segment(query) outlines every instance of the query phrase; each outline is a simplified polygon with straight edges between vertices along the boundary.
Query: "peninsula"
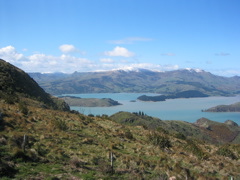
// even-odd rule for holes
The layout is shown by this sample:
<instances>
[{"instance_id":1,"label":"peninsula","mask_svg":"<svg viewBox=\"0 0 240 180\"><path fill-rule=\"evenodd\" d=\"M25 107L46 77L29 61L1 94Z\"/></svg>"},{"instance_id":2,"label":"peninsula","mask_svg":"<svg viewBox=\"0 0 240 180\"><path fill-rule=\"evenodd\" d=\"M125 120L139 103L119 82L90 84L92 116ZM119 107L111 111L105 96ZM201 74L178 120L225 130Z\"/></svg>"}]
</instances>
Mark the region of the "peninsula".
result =
<instances>
[{"instance_id":1,"label":"peninsula","mask_svg":"<svg viewBox=\"0 0 240 180\"><path fill-rule=\"evenodd\" d=\"M202 110L205 112L240 112L240 102L235 103L230 105L220 105L213 107L210 108L206 110Z\"/></svg>"},{"instance_id":2,"label":"peninsula","mask_svg":"<svg viewBox=\"0 0 240 180\"><path fill-rule=\"evenodd\" d=\"M185 98L189 98L202 97L207 97L209 96L199 91L195 90L187 90L189 91L184 91L177 93L173 95L167 95L151 96L143 95L138 97L137 99L143 101L151 101L155 102L158 101L165 101L167 99Z\"/></svg>"},{"instance_id":3,"label":"peninsula","mask_svg":"<svg viewBox=\"0 0 240 180\"><path fill-rule=\"evenodd\" d=\"M102 99L96 98L83 98L71 96L59 96L70 106L74 106L91 107L108 107L112 106L121 105L119 102L114 100L110 98L100 98Z\"/></svg>"}]
</instances>

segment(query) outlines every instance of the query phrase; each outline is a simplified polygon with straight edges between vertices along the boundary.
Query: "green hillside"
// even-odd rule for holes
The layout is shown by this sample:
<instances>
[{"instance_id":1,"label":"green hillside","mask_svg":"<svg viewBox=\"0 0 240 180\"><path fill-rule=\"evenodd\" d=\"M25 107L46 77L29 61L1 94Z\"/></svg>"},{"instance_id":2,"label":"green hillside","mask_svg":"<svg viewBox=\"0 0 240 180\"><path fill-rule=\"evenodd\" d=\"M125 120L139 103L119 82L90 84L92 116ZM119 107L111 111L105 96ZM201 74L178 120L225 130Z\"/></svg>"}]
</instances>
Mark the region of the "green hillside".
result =
<instances>
[{"instance_id":1,"label":"green hillside","mask_svg":"<svg viewBox=\"0 0 240 180\"><path fill-rule=\"evenodd\" d=\"M39 101L38 105L41 106L45 106L51 108L65 110L69 110L69 106L65 103L59 99L53 97L45 92L28 74L14 66L1 59L0 60L0 95L1 99L3 99L8 103L13 103L17 102L26 101L23 103L27 103L27 98Z\"/></svg>"},{"instance_id":2,"label":"green hillside","mask_svg":"<svg viewBox=\"0 0 240 180\"><path fill-rule=\"evenodd\" d=\"M60 179L70 180L109 179L135 179L139 180L146 179L215 179L240 179L240 174L239 157L240 159L239 130L239 125L230 121L223 123L218 123L202 118L194 124L175 121L164 121L148 116L143 112L128 113L120 112L110 117L106 116L86 116L75 111L64 111L60 108L54 108L50 97L50 104L42 99L41 94L30 93L22 84L18 84L20 77L24 72L4 62L5 70L0 72L8 72L0 82L6 86L1 88L0 105L0 179L22 179L26 180L41 179L55 180ZM26 76L25 84L36 85L32 90L44 93L36 84ZM210 139L201 139L205 136L204 132L208 133ZM15 99L12 101L8 99L14 94ZM11 78L11 82L4 81ZM15 76L16 71L21 73ZM213 138L217 139L212 143Z\"/></svg>"},{"instance_id":3,"label":"green hillside","mask_svg":"<svg viewBox=\"0 0 240 180\"><path fill-rule=\"evenodd\" d=\"M158 118L154 118L145 114L142 112L132 112L134 113L126 112L119 112L110 116L112 120L121 124L133 126L142 126L148 129L158 130L163 132L181 137L181 136L195 140L198 139L210 143L216 144L229 143L240 144L240 127L234 122L229 120L224 123L220 123L209 120L205 118L201 118L194 123L190 123L182 121L166 120L161 120Z\"/></svg>"}]
</instances>

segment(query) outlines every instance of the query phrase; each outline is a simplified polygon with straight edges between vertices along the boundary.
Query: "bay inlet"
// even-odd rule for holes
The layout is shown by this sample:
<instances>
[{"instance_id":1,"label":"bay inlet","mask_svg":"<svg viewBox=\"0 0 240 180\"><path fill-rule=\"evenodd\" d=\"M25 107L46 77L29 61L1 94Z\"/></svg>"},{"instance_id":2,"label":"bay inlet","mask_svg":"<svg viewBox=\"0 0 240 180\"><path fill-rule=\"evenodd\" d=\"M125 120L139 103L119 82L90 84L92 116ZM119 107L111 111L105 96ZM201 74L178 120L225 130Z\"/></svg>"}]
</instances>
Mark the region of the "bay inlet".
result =
<instances>
[{"instance_id":1,"label":"bay inlet","mask_svg":"<svg viewBox=\"0 0 240 180\"><path fill-rule=\"evenodd\" d=\"M120 111L135 112L143 111L145 113L150 116L157 117L163 120L178 120L190 122L194 122L198 119L204 117L217 122L223 122L227 120L231 120L236 122L236 123L240 124L240 112L223 112L219 113L207 112L203 112L201 111L214 106L221 105L228 105L236 102L240 102L240 96L230 97L215 97L193 98L167 99L166 101L154 102L145 102L137 100L137 96L138 97L142 95L156 96L160 94L148 93L95 93L91 94L65 94L63 95L85 98L110 98L117 101L123 105L107 107L83 107L71 106L71 110L76 110L85 115L91 114L96 115L101 115L105 114L109 116Z\"/></svg>"}]
</instances>

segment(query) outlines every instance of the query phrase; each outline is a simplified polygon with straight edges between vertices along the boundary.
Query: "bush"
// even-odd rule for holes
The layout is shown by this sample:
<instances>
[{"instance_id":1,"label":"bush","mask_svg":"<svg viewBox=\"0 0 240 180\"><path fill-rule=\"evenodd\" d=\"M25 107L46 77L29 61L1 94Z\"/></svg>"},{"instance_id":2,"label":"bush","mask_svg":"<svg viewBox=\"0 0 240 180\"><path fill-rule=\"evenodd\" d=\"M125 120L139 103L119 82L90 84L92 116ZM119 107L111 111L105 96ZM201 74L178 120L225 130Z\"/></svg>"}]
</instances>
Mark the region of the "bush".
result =
<instances>
[{"instance_id":1,"label":"bush","mask_svg":"<svg viewBox=\"0 0 240 180\"><path fill-rule=\"evenodd\" d=\"M70 165L76 168L79 168L84 166L85 164L85 162L81 161L79 158L75 157L73 157L70 161Z\"/></svg>"},{"instance_id":2,"label":"bush","mask_svg":"<svg viewBox=\"0 0 240 180\"><path fill-rule=\"evenodd\" d=\"M159 132L161 132L165 134L169 134L169 132L160 126L155 129Z\"/></svg>"},{"instance_id":3,"label":"bush","mask_svg":"<svg viewBox=\"0 0 240 180\"><path fill-rule=\"evenodd\" d=\"M237 158L233 152L228 148L230 147L222 146L224 147L220 147L216 152L216 154L223 156L228 157L234 160L238 159Z\"/></svg>"},{"instance_id":4,"label":"bush","mask_svg":"<svg viewBox=\"0 0 240 180\"><path fill-rule=\"evenodd\" d=\"M160 134L154 131L152 132L151 132L147 135L148 139L148 141L152 143L155 146L157 146L163 149L165 148L169 148L172 147L171 143L168 137L160 135Z\"/></svg>"},{"instance_id":5,"label":"bush","mask_svg":"<svg viewBox=\"0 0 240 180\"><path fill-rule=\"evenodd\" d=\"M61 119L55 119L51 122L53 122L54 127L60 130L63 130L64 131L68 129L67 123L63 120Z\"/></svg>"},{"instance_id":6,"label":"bush","mask_svg":"<svg viewBox=\"0 0 240 180\"><path fill-rule=\"evenodd\" d=\"M127 130L125 133L125 137L129 139L133 139L133 134L129 131L131 130Z\"/></svg>"},{"instance_id":7,"label":"bush","mask_svg":"<svg viewBox=\"0 0 240 180\"><path fill-rule=\"evenodd\" d=\"M19 104L19 111L25 115L27 115L29 111L25 103L21 102Z\"/></svg>"},{"instance_id":8,"label":"bush","mask_svg":"<svg viewBox=\"0 0 240 180\"><path fill-rule=\"evenodd\" d=\"M15 168L14 165L10 164L11 163L3 162L0 158L0 177L8 176L6 177L10 178L14 178L14 175L18 172Z\"/></svg>"},{"instance_id":9,"label":"bush","mask_svg":"<svg viewBox=\"0 0 240 180\"><path fill-rule=\"evenodd\" d=\"M186 150L190 151L200 159L206 159L208 157L206 153L204 153L200 147L195 144L192 140L187 140L187 144L185 148L186 148Z\"/></svg>"},{"instance_id":10,"label":"bush","mask_svg":"<svg viewBox=\"0 0 240 180\"><path fill-rule=\"evenodd\" d=\"M180 133L176 133L175 136L175 137L179 139L186 140L186 136L184 134Z\"/></svg>"},{"instance_id":11,"label":"bush","mask_svg":"<svg viewBox=\"0 0 240 180\"><path fill-rule=\"evenodd\" d=\"M98 168L101 173L105 174L109 174L113 172L113 171L112 167L111 167L109 162L103 159L99 159L98 162Z\"/></svg>"},{"instance_id":12,"label":"bush","mask_svg":"<svg viewBox=\"0 0 240 180\"><path fill-rule=\"evenodd\" d=\"M89 117L94 117L94 115L92 114L88 114Z\"/></svg>"}]
</instances>

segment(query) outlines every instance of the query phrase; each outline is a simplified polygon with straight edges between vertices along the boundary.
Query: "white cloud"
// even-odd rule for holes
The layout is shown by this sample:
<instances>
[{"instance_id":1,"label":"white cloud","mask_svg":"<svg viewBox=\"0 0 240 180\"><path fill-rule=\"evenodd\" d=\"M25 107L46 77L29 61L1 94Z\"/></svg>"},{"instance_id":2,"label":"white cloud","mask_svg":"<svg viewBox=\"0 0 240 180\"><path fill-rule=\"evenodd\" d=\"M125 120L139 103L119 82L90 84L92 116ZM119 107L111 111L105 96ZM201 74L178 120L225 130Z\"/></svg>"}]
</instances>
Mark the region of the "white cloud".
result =
<instances>
[{"instance_id":1,"label":"white cloud","mask_svg":"<svg viewBox=\"0 0 240 180\"><path fill-rule=\"evenodd\" d=\"M174 65L170 64L168 65L164 65L148 63L137 63L136 61L132 62L130 58L116 58L116 60L113 58L103 58L95 62L90 60L86 58L77 57L72 55L67 54L63 54L59 56L48 55L46 54L35 53L29 56L25 56L24 54L18 53L14 46L7 46L0 49L0 58L5 60L27 72L57 72L72 73L75 71L83 72L100 70L102 71L106 70L121 69L130 70L143 69L147 69L157 71L168 71L180 69L179 65ZM229 76L240 75L240 70L236 68L234 69L214 69L208 70L213 73L224 76ZM111 52L114 53L109 55L125 55L130 52L127 49L123 48L125 50L121 51L121 47L116 48Z\"/></svg>"},{"instance_id":2,"label":"white cloud","mask_svg":"<svg viewBox=\"0 0 240 180\"><path fill-rule=\"evenodd\" d=\"M0 58L4 59L10 62L14 62L20 60L24 58L24 55L20 53L17 52L15 48L16 47L10 46L5 46L7 47L0 48Z\"/></svg>"},{"instance_id":3,"label":"white cloud","mask_svg":"<svg viewBox=\"0 0 240 180\"><path fill-rule=\"evenodd\" d=\"M55 56L37 53L35 53L29 56L25 56L21 54L16 51L15 47L11 46L7 46L7 47L0 48L0 58L3 59L20 68L27 72L62 72L71 73L75 71L91 71L96 65L91 61L85 58L81 58L64 54L63 54L59 56Z\"/></svg>"},{"instance_id":4,"label":"white cloud","mask_svg":"<svg viewBox=\"0 0 240 180\"><path fill-rule=\"evenodd\" d=\"M35 70L42 72L62 72L71 73L75 71L85 71L91 67L93 63L93 62L85 58L81 58L64 54L60 56L54 56L42 54L35 54L28 57L28 61L24 62L23 64L27 72L28 70L28 72L37 71Z\"/></svg>"},{"instance_id":5,"label":"white cloud","mask_svg":"<svg viewBox=\"0 0 240 180\"><path fill-rule=\"evenodd\" d=\"M35 53L29 56L25 56L22 54L18 53L16 49L12 46L8 46L0 49L0 58L1 58L22 69L27 72L59 72L72 73L75 71L85 72L88 71L105 70L122 69L126 69L130 70L137 69L146 69L160 71L173 70L179 67L175 65L176 66L167 65L169 66L164 66L148 63L133 63L125 59L118 59L118 61L111 58L104 58L100 59L98 63L90 60L86 58L82 58L74 56L67 54L63 54L59 56L48 55L39 53ZM126 49L121 47L117 47L112 51L108 52L108 55L113 56L118 56L129 57L134 55Z\"/></svg>"},{"instance_id":6,"label":"white cloud","mask_svg":"<svg viewBox=\"0 0 240 180\"><path fill-rule=\"evenodd\" d=\"M100 62L105 63L113 63L115 61L113 59L109 58L102 58L101 57Z\"/></svg>"},{"instance_id":7,"label":"white cloud","mask_svg":"<svg viewBox=\"0 0 240 180\"><path fill-rule=\"evenodd\" d=\"M112 44L133 44L134 42L147 41L152 41L152 39L151 38L137 37L127 37L129 38L125 38L120 40L116 40L108 41Z\"/></svg>"},{"instance_id":8,"label":"white cloud","mask_svg":"<svg viewBox=\"0 0 240 180\"><path fill-rule=\"evenodd\" d=\"M116 47L111 51L109 51L105 52L105 55L110 56L119 56L126 57L130 57L134 56L134 53L129 51L125 48L123 47L118 46Z\"/></svg>"},{"instance_id":9,"label":"white cloud","mask_svg":"<svg viewBox=\"0 0 240 180\"><path fill-rule=\"evenodd\" d=\"M59 45L59 50L60 48L61 52L66 53L79 52L79 50L73 45L68 44L64 44L60 46Z\"/></svg>"}]
</instances>

